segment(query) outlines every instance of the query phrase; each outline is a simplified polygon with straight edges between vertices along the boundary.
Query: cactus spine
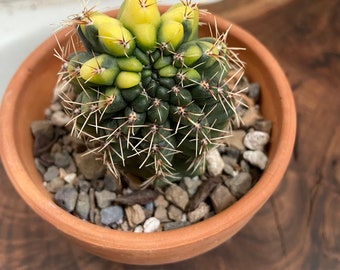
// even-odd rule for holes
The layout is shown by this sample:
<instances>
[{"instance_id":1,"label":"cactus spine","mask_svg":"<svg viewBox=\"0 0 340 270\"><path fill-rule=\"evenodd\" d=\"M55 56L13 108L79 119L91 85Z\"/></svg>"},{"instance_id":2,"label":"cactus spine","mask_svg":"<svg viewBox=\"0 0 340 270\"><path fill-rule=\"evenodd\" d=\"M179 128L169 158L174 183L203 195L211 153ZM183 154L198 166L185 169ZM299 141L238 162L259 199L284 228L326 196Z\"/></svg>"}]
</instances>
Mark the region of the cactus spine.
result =
<instances>
[{"instance_id":1,"label":"cactus spine","mask_svg":"<svg viewBox=\"0 0 340 270\"><path fill-rule=\"evenodd\" d=\"M184 0L174 5L161 15L155 0L124 0L116 19L92 10L87 10L72 20L85 49L81 51L75 51L66 58L61 73L65 83L72 85L72 91L78 94L74 100L64 93L62 97L66 110L72 118L74 134L83 136L96 145L95 150L101 153L104 161L113 172L127 171L144 180L142 186L170 182L183 175L202 174L205 169L205 156L208 150L217 145L220 138L228 135L227 123L235 113L235 95L227 80L230 69L242 67L234 53L225 45L226 33L210 37L198 37L200 9L190 0Z\"/></svg>"}]
</instances>

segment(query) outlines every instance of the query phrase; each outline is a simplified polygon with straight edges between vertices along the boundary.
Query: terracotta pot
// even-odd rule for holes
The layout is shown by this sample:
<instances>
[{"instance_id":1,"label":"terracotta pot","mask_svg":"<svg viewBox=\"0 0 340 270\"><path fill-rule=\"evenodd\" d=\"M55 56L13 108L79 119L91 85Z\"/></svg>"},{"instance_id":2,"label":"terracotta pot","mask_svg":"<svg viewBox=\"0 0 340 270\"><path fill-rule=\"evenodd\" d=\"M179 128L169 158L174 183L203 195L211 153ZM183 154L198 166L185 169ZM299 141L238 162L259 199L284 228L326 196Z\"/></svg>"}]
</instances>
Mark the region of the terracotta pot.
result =
<instances>
[{"instance_id":1,"label":"terracotta pot","mask_svg":"<svg viewBox=\"0 0 340 270\"><path fill-rule=\"evenodd\" d=\"M215 247L230 238L242 228L262 206L272 194L282 179L289 162L294 144L296 128L296 115L294 102L291 90L288 82L278 63L262 44L248 33L233 24L229 35L228 44L234 47L242 47L247 49L240 53L240 58L247 63L246 72L251 80L261 84L261 108L265 117L273 121L273 127L270 145L268 165L261 178L255 186L243 197L233 205L224 211L204 221L191 226L170 231L151 233L141 233L123 232L101 227L82 220L66 212L56 205L42 183L42 178L34 164L32 152L32 137L30 131L30 125L32 121L44 118L44 110L49 106L54 86L57 78L56 74L61 63L53 55L53 49L57 47L54 37L49 38L34 51L21 66L11 81L3 98L0 116L1 121L0 136L2 162L14 187L23 199L37 214L72 240L90 252L110 260L131 264L161 264L179 261L201 254ZM216 19L221 33L230 26L230 22L216 16ZM203 20L212 25L216 22L214 17L204 16ZM59 40L64 41L67 29L58 33ZM209 36L209 27L202 27L201 32ZM111 11L110 15L115 16L117 11Z\"/></svg>"}]
</instances>

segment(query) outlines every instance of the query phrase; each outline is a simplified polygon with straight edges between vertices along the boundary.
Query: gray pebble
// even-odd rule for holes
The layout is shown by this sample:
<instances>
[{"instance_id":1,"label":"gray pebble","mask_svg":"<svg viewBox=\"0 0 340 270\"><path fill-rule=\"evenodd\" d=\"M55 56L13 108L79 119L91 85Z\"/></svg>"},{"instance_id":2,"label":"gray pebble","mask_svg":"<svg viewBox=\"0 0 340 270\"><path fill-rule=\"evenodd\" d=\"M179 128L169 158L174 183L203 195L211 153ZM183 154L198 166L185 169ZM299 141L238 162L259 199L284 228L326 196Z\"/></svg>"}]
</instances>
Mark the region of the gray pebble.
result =
<instances>
[{"instance_id":1,"label":"gray pebble","mask_svg":"<svg viewBox=\"0 0 340 270\"><path fill-rule=\"evenodd\" d=\"M78 193L76 189L72 186L71 185L67 185L56 191L58 192L54 195L54 199L57 205L58 205L64 209L69 212L72 212L74 209L77 201Z\"/></svg>"},{"instance_id":2,"label":"gray pebble","mask_svg":"<svg viewBox=\"0 0 340 270\"><path fill-rule=\"evenodd\" d=\"M258 103L259 98L260 94L260 85L257 83L250 83L248 86L248 96L253 99L255 103Z\"/></svg>"},{"instance_id":3,"label":"gray pebble","mask_svg":"<svg viewBox=\"0 0 340 270\"><path fill-rule=\"evenodd\" d=\"M45 187L48 191L52 193L56 193L59 189L63 187L65 183L64 180L58 177L55 178L48 182L45 182Z\"/></svg>"},{"instance_id":4,"label":"gray pebble","mask_svg":"<svg viewBox=\"0 0 340 270\"><path fill-rule=\"evenodd\" d=\"M262 151L257 151L259 150L254 151L248 150L250 151L245 151L243 154L243 158L249 162L251 164L263 170L265 169L267 162L268 158L267 157Z\"/></svg>"},{"instance_id":5,"label":"gray pebble","mask_svg":"<svg viewBox=\"0 0 340 270\"><path fill-rule=\"evenodd\" d=\"M252 179L250 173L246 172L240 172L238 175L225 181L225 183L230 190L233 195L237 198L239 198L245 194L251 187Z\"/></svg>"},{"instance_id":6,"label":"gray pebble","mask_svg":"<svg viewBox=\"0 0 340 270\"><path fill-rule=\"evenodd\" d=\"M119 180L111 174L110 173L106 173L104 177L104 189L111 191L115 191L119 189Z\"/></svg>"},{"instance_id":7,"label":"gray pebble","mask_svg":"<svg viewBox=\"0 0 340 270\"><path fill-rule=\"evenodd\" d=\"M224 166L223 170L225 174L232 176L234 176L234 171L233 167L229 164L225 163Z\"/></svg>"},{"instance_id":8,"label":"gray pebble","mask_svg":"<svg viewBox=\"0 0 340 270\"><path fill-rule=\"evenodd\" d=\"M154 207L154 202L150 202L144 205L144 210L146 218L148 218L152 216L154 212L155 206Z\"/></svg>"},{"instance_id":9,"label":"gray pebble","mask_svg":"<svg viewBox=\"0 0 340 270\"><path fill-rule=\"evenodd\" d=\"M90 182L87 181L83 179L80 179L78 183L79 190L84 192L88 193L91 185Z\"/></svg>"},{"instance_id":10,"label":"gray pebble","mask_svg":"<svg viewBox=\"0 0 340 270\"><path fill-rule=\"evenodd\" d=\"M108 226L114 223L120 224L123 220L124 214L123 208L120 206L110 206L106 208L103 208L100 212L101 219L101 223L107 226Z\"/></svg>"},{"instance_id":11,"label":"gray pebble","mask_svg":"<svg viewBox=\"0 0 340 270\"><path fill-rule=\"evenodd\" d=\"M34 161L35 165L37 169L41 175L44 175L46 171L46 169L41 163L39 159L40 158L35 158Z\"/></svg>"},{"instance_id":12,"label":"gray pebble","mask_svg":"<svg viewBox=\"0 0 340 270\"><path fill-rule=\"evenodd\" d=\"M44 173L43 177L46 182L47 180L47 182L52 180L53 179L58 177L59 175L59 171L58 167L54 166L49 166L51 167L48 167L46 172Z\"/></svg>"},{"instance_id":13,"label":"gray pebble","mask_svg":"<svg viewBox=\"0 0 340 270\"><path fill-rule=\"evenodd\" d=\"M38 121L35 121L31 123L31 131L34 137L34 139L33 152L34 156L39 156L43 153L45 152L51 147L55 140L55 131L52 122L48 120L42 120Z\"/></svg>"},{"instance_id":14,"label":"gray pebble","mask_svg":"<svg viewBox=\"0 0 340 270\"><path fill-rule=\"evenodd\" d=\"M76 205L76 209L75 209L77 216L78 214L81 219L88 219L90 210L90 199L88 193L87 193L83 191L79 193Z\"/></svg>"},{"instance_id":15,"label":"gray pebble","mask_svg":"<svg viewBox=\"0 0 340 270\"><path fill-rule=\"evenodd\" d=\"M65 168L69 166L71 162L71 157L68 153L64 152L63 153L57 152L54 156L54 162L57 167L61 168Z\"/></svg>"},{"instance_id":16,"label":"gray pebble","mask_svg":"<svg viewBox=\"0 0 340 270\"><path fill-rule=\"evenodd\" d=\"M175 229L180 228L191 225L192 224L188 221L178 221L174 222L170 222L163 225L163 230L166 231Z\"/></svg>"},{"instance_id":17,"label":"gray pebble","mask_svg":"<svg viewBox=\"0 0 340 270\"><path fill-rule=\"evenodd\" d=\"M105 208L111 205L112 203L116 198L116 194L107 190L103 190L101 191L95 191L95 196L97 204L99 208Z\"/></svg>"},{"instance_id":18,"label":"gray pebble","mask_svg":"<svg viewBox=\"0 0 340 270\"><path fill-rule=\"evenodd\" d=\"M198 188L201 185L202 181L198 178L200 177L184 177L183 179L185 186L186 189L190 197L195 194Z\"/></svg>"}]
</instances>

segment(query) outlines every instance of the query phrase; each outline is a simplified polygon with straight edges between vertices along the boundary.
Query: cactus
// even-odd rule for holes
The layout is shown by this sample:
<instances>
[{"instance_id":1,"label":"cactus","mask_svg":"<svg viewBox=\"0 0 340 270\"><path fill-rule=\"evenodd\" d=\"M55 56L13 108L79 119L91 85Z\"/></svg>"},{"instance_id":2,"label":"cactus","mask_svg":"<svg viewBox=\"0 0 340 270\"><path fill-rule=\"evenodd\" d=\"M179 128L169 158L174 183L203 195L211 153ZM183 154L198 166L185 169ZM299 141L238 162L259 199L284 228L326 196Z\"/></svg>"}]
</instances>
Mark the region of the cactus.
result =
<instances>
[{"instance_id":1,"label":"cactus","mask_svg":"<svg viewBox=\"0 0 340 270\"><path fill-rule=\"evenodd\" d=\"M236 55L226 44L227 31L222 34L216 33L210 37L198 37L199 17L201 13L196 3L189 0L184 0L172 6L165 13L160 14L156 0L124 0L116 19L91 9L72 19L77 34L82 42L84 49L72 52L64 61L61 73L65 84L71 85L76 98L72 99L69 93L62 95L63 103L72 120L74 134L84 137L95 145L93 151L98 151L112 172L127 172L143 180L142 185L169 183L185 175L203 174L205 170L205 156L208 150L218 145L221 138L229 135L228 124L230 120L236 113L235 104L236 96L228 80L230 70L242 68L242 63L237 59Z\"/></svg>"}]
</instances>

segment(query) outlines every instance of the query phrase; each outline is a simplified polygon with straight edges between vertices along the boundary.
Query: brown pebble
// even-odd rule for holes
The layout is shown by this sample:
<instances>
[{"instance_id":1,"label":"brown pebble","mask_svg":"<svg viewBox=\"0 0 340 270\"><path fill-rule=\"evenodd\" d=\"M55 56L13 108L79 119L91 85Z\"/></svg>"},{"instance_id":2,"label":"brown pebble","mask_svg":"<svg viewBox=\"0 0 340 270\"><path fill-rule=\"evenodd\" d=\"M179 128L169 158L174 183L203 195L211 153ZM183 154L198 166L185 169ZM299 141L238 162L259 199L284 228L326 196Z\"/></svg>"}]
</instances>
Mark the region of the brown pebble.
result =
<instances>
[{"instance_id":1,"label":"brown pebble","mask_svg":"<svg viewBox=\"0 0 340 270\"><path fill-rule=\"evenodd\" d=\"M211 177L206 180L207 181L202 181L202 183L199 187L195 195L191 198L187 207L185 210L189 212L194 210L198 207L201 202L205 201L212 191L218 184L222 182L222 178L219 176L215 177Z\"/></svg>"},{"instance_id":2,"label":"brown pebble","mask_svg":"<svg viewBox=\"0 0 340 270\"><path fill-rule=\"evenodd\" d=\"M127 195L121 196L116 198L115 202L120 204L127 205L131 205L140 204L144 205L150 202L155 200L157 198L159 194L155 191L149 189L145 189L145 190L134 191L133 193Z\"/></svg>"}]
</instances>

